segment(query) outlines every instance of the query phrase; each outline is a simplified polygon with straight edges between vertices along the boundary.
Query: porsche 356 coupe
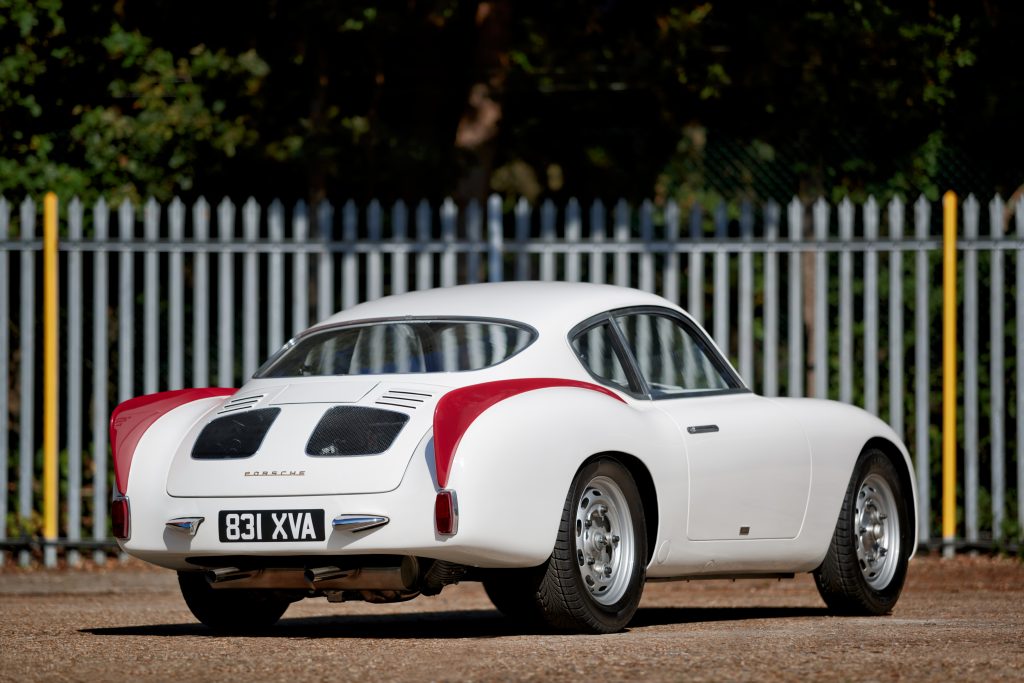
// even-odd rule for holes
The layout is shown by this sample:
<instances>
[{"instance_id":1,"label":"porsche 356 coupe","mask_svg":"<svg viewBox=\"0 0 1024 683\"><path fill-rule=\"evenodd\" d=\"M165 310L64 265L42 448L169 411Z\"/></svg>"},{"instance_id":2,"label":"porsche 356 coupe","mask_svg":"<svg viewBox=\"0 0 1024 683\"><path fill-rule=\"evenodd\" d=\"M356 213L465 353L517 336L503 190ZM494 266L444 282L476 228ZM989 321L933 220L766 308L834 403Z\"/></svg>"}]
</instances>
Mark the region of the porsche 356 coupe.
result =
<instances>
[{"instance_id":1,"label":"porsche 356 coupe","mask_svg":"<svg viewBox=\"0 0 1024 683\"><path fill-rule=\"evenodd\" d=\"M344 310L295 337L267 361L241 389L187 389L134 398L117 407L110 421L117 489L112 514L115 535L126 553L176 571L184 598L196 618L211 627L232 630L269 627L296 601L306 597L387 602L434 594L459 581L481 581L496 607L507 616L556 629L598 633L620 631L632 618L648 579L782 577L812 571L824 602L836 613L885 614L899 598L916 540L914 481L907 449L886 423L858 408L824 400L762 397L751 392L703 329L679 307L653 294L603 285L528 282L470 285L387 297Z\"/></svg>"}]
</instances>

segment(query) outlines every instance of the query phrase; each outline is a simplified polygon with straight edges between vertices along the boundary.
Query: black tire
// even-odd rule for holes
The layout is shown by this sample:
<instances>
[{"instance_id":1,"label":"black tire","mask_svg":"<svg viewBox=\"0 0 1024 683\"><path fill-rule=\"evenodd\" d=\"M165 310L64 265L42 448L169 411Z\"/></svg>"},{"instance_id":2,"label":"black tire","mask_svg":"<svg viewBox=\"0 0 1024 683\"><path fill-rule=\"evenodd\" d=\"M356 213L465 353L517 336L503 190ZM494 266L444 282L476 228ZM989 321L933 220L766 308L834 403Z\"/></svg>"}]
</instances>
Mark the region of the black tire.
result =
<instances>
[{"instance_id":1,"label":"black tire","mask_svg":"<svg viewBox=\"0 0 1024 683\"><path fill-rule=\"evenodd\" d=\"M179 585L185 601L193 615L203 624L218 631L233 632L253 632L271 627L278 621L287 609L293 599L272 591L240 589L226 589L214 590L201 572L178 572Z\"/></svg>"},{"instance_id":2,"label":"black tire","mask_svg":"<svg viewBox=\"0 0 1024 683\"><path fill-rule=\"evenodd\" d=\"M838 614L853 615L881 615L889 613L895 605L904 585L913 536L909 511L900 476L891 460L880 450L870 447L862 453L856 465L841 508L838 521L825 559L814 575L818 591L830 610Z\"/></svg>"},{"instance_id":3,"label":"black tire","mask_svg":"<svg viewBox=\"0 0 1024 683\"><path fill-rule=\"evenodd\" d=\"M534 591L537 614L542 623L559 630L590 633L610 633L622 630L633 617L640 600L645 580L647 545L644 517L638 489L630 472L619 462L610 458L601 458L585 465L579 472L572 484L564 506L555 546ZM602 566L614 566L605 585L603 576L596 584L590 577ZM585 557L594 557L593 552L606 552L608 562L587 563ZM598 511L602 497L613 508L604 516ZM592 526L586 528L578 521L591 510ZM605 539L604 549L595 551L598 535Z\"/></svg>"},{"instance_id":4,"label":"black tire","mask_svg":"<svg viewBox=\"0 0 1024 683\"><path fill-rule=\"evenodd\" d=\"M538 604L537 591L546 571L546 564L536 568L491 570L487 572L482 581L486 593L493 604L504 616L515 621L530 625L542 623L541 613Z\"/></svg>"}]
</instances>

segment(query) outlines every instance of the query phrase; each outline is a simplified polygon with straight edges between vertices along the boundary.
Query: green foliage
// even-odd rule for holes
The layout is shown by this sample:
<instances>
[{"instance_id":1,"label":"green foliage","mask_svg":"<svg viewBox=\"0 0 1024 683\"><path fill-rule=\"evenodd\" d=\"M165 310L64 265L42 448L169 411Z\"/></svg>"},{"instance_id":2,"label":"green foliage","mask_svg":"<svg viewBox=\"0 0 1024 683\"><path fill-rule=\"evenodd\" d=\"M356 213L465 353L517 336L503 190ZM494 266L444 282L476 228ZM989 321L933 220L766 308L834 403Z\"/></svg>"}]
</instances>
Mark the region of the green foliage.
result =
<instances>
[{"instance_id":1,"label":"green foliage","mask_svg":"<svg viewBox=\"0 0 1024 683\"><path fill-rule=\"evenodd\" d=\"M150 39L116 25L102 43L111 61L120 65L122 73L107 86L113 102L98 106L86 105L74 108L80 122L72 129L72 137L82 148L94 185L112 192L115 198L123 195L137 200L142 192L166 200L178 191L190 191L196 172L196 164L205 149L213 150L228 158L234 157L239 147L253 144L258 138L246 115L232 115L226 99L216 97L211 84L221 82L225 92L258 93L261 81L268 73L268 66L252 50L230 56L223 50L214 51L204 45L194 46L186 55L177 57L168 50L153 46Z\"/></svg>"},{"instance_id":2,"label":"green foliage","mask_svg":"<svg viewBox=\"0 0 1024 683\"><path fill-rule=\"evenodd\" d=\"M121 25L116 8L63 6L60 0L0 0L0 110L0 192L36 194L52 189L64 196L105 194L114 200L152 195L163 200L191 186L199 160L211 152L229 158L256 138L248 115L232 110L232 96L256 94L269 68L252 49L231 54L199 44L179 53L155 44L153 39Z\"/></svg>"},{"instance_id":3,"label":"green foliage","mask_svg":"<svg viewBox=\"0 0 1024 683\"><path fill-rule=\"evenodd\" d=\"M1013 192L1022 180L1017 162L1024 147L1017 130L1024 101L1004 95L1024 88L1024 76L1011 69L1024 12L1016 3L920 4L852 0L743 4L703 1L513 3L446 0L394 3L255 0L244 5L183 0L105 3L94 0L0 0L0 192L14 196L54 189L61 194L111 198L205 194L317 199L329 195L358 198L439 197L452 192L468 167L454 134L468 115L473 84L490 83L499 133L486 151L491 188L511 195L696 199L843 196L937 195L946 189Z\"/></svg>"}]
</instances>

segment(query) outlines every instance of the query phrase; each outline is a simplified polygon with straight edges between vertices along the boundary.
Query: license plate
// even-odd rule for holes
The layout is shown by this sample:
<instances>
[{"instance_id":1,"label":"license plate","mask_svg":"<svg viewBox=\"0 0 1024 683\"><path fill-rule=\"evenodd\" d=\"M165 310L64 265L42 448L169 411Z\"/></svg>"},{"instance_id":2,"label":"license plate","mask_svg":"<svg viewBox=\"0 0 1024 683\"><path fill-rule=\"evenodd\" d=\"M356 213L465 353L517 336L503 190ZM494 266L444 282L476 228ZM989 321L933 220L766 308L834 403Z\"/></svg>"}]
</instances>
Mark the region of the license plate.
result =
<instances>
[{"instance_id":1,"label":"license plate","mask_svg":"<svg viewBox=\"0 0 1024 683\"><path fill-rule=\"evenodd\" d=\"M303 510L262 510L258 511L240 510L220 511L218 521L220 542L282 542L305 541L323 541L325 537L324 514L323 509L307 509Z\"/></svg>"}]
</instances>

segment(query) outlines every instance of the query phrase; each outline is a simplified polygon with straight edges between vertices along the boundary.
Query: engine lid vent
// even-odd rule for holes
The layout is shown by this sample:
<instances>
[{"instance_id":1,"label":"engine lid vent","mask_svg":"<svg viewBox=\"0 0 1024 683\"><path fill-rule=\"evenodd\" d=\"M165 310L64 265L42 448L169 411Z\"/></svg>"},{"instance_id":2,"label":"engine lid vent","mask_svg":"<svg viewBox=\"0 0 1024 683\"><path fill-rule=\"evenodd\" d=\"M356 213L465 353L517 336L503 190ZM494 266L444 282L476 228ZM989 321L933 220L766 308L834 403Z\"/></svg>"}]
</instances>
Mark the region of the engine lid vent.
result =
<instances>
[{"instance_id":1,"label":"engine lid vent","mask_svg":"<svg viewBox=\"0 0 1024 683\"><path fill-rule=\"evenodd\" d=\"M256 395L239 396L233 397L223 405L217 414L220 415L249 409L257 405L266 394L254 394Z\"/></svg>"},{"instance_id":2,"label":"engine lid vent","mask_svg":"<svg viewBox=\"0 0 1024 683\"><path fill-rule=\"evenodd\" d=\"M393 389L387 391L374 402L379 405L388 405L410 409L415 409L422 406L433 394L420 391L414 391Z\"/></svg>"}]
</instances>

